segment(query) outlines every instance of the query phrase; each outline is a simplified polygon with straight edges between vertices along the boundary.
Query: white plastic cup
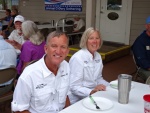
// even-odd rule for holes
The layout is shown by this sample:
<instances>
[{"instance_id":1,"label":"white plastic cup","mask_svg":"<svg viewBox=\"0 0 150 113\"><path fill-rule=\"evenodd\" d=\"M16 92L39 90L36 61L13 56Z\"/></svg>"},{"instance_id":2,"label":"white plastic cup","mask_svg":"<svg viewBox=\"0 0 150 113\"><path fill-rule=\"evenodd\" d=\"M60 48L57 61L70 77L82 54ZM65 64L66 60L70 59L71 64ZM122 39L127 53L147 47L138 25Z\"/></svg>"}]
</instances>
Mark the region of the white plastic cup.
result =
<instances>
[{"instance_id":1,"label":"white plastic cup","mask_svg":"<svg viewBox=\"0 0 150 113\"><path fill-rule=\"evenodd\" d=\"M150 113L150 94L147 94L143 96L144 102L144 113Z\"/></svg>"}]
</instances>

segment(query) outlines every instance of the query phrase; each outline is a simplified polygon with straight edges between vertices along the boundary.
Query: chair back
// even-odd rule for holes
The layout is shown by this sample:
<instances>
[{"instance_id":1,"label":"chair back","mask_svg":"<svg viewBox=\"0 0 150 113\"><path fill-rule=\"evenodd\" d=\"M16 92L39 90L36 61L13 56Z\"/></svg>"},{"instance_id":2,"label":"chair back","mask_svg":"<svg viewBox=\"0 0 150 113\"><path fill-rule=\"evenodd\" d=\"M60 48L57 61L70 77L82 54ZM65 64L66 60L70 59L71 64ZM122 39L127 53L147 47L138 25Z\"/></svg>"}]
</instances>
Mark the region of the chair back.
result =
<instances>
[{"instance_id":1,"label":"chair back","mask_svg":"<svg viewBox=\"0 0 150 113\"><path fill-rule=\"evenodd\" d=\"M14 86L14 82L17 75L17 71L15 67L11 67L9 68L0 70L0 84L4 84L4 83L9 81L12 80L12 82L10 84L6 85L0 86L0 102L2 102L12 99L13 95L13 91L12 90Z\"/></svg>"},{"instance_id":2,"label":"chair back","mask_svg":"<svg viewBox=\"0 0 150 113\"><path fill-rule=\"evenodd\" d=\"M150 85L150 76L149 76L146 81L146 84Z\"/></svg>"},{"instance_id":3,"label":"chair back","mask_svg":"<svg viewBox=\"0 0 150 113\"><path fill-rule=\"evenodd\" d=\"M133 80L136 81L137 81L137 79L139 76L139 71L140 67L138 67L136 62L135 59L134 54L131 56L133 56L133 60L135 64L136 68L136 71L133 73L135 73L133 77Z\"/></svg>"},{"instance_id":4,"label":"chair back","mask_svg":"<svg viewBox=\"0 0 150 113\"><path fill-rule=\"evenodd\" d=\"M9 68L0 70L0 84L2 84L10 80L15 78L17 74L17 71L15 67L11 67Z\"/></svg>"},{"instance_id":5,"label":"chair back","mask_svg":"<svg viewBox=\"0 0 150 113\"><path fill-rule=\"evenodd\" d=\"M134 81L138 81L144 83L145 83L145 82L142 77L142 76L139 71L140 69L140 68L137 64L133 53L133 60L136 66L136 71L134 73L133 79Z\"/></svg>"},{"instance_id":6,"label":"chair back","mask_svg":"<svg viewBox=\"0 0 150 113\"><path fill-rule=\"evenodd\" d=\"M133 56L133 60L135 64L137 69L139 69L139 68L136 62L134 55Z\"/></svg>"},{"instance_id":7,"label":"chair back","mask_svg":"<svg viewBox=\"0 0 150 113\"><path fill-rule=\"evenodd\" d=\"M38 61L39 60L33 60L29 62L26 66L26 67Z\"/></svg>"}]
</instances>

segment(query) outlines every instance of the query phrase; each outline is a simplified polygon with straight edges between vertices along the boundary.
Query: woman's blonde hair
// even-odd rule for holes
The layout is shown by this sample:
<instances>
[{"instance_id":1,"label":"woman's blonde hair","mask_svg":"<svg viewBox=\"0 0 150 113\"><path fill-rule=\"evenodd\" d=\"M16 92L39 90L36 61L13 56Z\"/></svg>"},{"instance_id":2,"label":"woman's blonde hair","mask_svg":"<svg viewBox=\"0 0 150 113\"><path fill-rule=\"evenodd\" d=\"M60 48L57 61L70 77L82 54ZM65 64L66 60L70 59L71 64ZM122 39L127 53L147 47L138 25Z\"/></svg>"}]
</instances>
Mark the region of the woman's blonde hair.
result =
<instances>
[{"instance_id":1,"label":"woman's blonde hair","mask_svg":"<svg viewBox=\"0 0 150 113\"><path fill-rule=\"evenodd\" d=\"M89 27L91 28L86 29L81 38L80 44L80 48L87 48L87 41L91 34L95 32L98 32L100 40L100 42L99 49L101 47L103 42L101 36L100 37L100 32L96 29L92 28L94 27Z\"/></svg>"},{"instance_id":2,"label":"woman's blonde hair","mask_svg":"<svg viewBox=\"0 0 150 113\"><path fill-rule=\"evenodd\" d=\"M40 45L45 39L44 37L40 32L37 27L37 25L32 21L28 20L22 23L22 31L25 38L29 39L32 43L36 45Z\"/></svg>"}]
</instances>

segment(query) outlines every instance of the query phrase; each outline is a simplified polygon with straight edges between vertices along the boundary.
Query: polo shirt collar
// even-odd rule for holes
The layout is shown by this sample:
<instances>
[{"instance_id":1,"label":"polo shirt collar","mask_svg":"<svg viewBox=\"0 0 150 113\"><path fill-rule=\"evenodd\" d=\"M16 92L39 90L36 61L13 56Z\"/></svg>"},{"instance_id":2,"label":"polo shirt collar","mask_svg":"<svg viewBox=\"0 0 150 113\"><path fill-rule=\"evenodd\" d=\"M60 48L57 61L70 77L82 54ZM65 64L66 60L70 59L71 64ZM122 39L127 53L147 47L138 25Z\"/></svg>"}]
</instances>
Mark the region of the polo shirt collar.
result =
<instances>
[{"instance_id":1,"label":"polo shirt collar","mask_svg":"<svg viewBox=\"0 0 150 113\"><path fill-rule=\"evenodd\" d=\"M89 49L84 49L82 50L86 51L87 57L91 60L95 59L96 57L96 52L94 52L94 59L93 56L88 50Z\"/></svg>"},{"instance_id":2,"label":"polo shirt collar","mask_svg":"<svg viewBox=\"0 0 150 113\"><path fill-rule=\"evenodd\" d=\"M45 63L44 58L46 55L44 55L41 60L41 65L42 63L41 67L44 67L42 69L44 79L45 78L49 76L53 76L53 72L50 71L47 67ZM57 75L56 76L61 74L58 73L62 73L63 75L64 71L64 67L62 65L64 64L61 63L58 69Z\"/></svg>"}]
</instances>

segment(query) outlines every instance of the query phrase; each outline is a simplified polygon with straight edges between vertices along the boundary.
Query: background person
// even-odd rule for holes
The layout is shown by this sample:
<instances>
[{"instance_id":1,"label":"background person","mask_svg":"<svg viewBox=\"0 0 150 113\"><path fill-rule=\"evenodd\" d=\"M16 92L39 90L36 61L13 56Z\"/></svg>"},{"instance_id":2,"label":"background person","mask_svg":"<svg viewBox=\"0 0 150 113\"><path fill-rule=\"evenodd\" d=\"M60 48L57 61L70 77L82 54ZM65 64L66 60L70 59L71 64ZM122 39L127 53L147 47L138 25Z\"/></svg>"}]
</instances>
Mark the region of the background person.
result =
<instances>
[{"instance_id":1,"label":"background person","mask_svg":"<svg viewBox=\"0 0 150 113\"><path fill-rule=\"evenodd\" d=\"M18 10L16 9L12 9L11 14L11 18L9 22L6 30L8 30L10 33L15 29L14 22L15 17L18 15Z\"/></svg>"},{"instance_id":2,"label":"background person","mask_svg":"<svg viewBox=\"0 0 150 113\"><path fill-rule=\"evenodd\" d=\"M65 103L67 99L68 103L69 101L67 94L69 87L69 75L70 71L69 64L64 60L67 55L69 51L68 46L68 40L67 36L63 33L59 31L54 31L48 35L45 47L44 46L45 51L45 55L38 61L26 67L20 77L14 92L12 104L12 110L16 113L57 113L65 107Z\"/></svg>"},{"instance_id":3,"label":"background person","mask_svg":"<svg viewBox=\"0 0 150 113\"><path fill-rule=\"evenodd\" d=\"M5 12L6 16L2 18L0 18L0 20L5 22L5 25L3 25L2 32L4 29L5 31L11 18L11 10L10 9L6 9Z\"/></svg>"},{"instance_id":4,"label":"background person","mask_svg":"<svg viewBox=\"0 0 150 113\"><path fill-rule=\"evenodd\" d=\"M85 24L84 20L80 18L80 17L76 15L74 18L73 32L80 32L82 30L80 29L84 29L82 31L86 30L85 29Z\"/></svg>"},{"instance_id":5,"label":"background person","mask_svg":"<svg viewBox=\"0 0 150 113\"><path fill-rule=\"evenodd\" d=\"M16 51L13 46L5 41L2 35L2 30L0 30L0 70L6 69L10 67L16 67L17 61L17 55ZM8 92L8 90L9 92L11 87L10 86L13 80L13 79L9 81L8 81L3 84L0 84L0 96ZM6 76L4 75L0 75L1 76Z\"/></svg>"},{"instance_id":6,"label":"background person","mask_svg":"<svg viewBox=\"0 0 150 113\"><path fill-rule=\"evenodd\" d=\"M139 74L144 81L146 81L146 80L150 75L150 16L146 19L146 23L145 26L146 30L144 30L142 34L139 35L135 41L132 46L132 50L137 66L140 67L139 72Z\"/></svg>"},{"instance_id":7,"label":"background person","mask_svg":"<svg viewBox=\"0 0 150 113\"><path fill-rule=\"evenodd\" d=\"M21 26L22 24L25 20L23 16L19 15L15 17L14 21L15 29L13 30L8 38L7 42L8 42L13 45L16 49L21 49L22 44L25 42L24 36L23 35Z\"/></svg>"},{"instance_id":8,"label":"background person","mask_svg":"<svg viewBox=\"0 0 150 113\"><path fill-rule=\"evenodd\" d=\"M20 75L25 67L27 66L27 64L34 60L39 60L37 59L43 58L41 57L45 54L44 49L44 45L46 44L44 36L42 35L41 34L37 27L37 25L32 21L29 20L22 23L22 32L25 40L26 40L25 44L24 42L21 48L21 53L19 57L19 62L17 66L18 75Z\"/></svg>"},{"instance_id":9,"label":"background person","mask_svg":"<svg viewBox=\"0 0 150 113\"><path fill-rule=\"evenodd\" d=\"M106 90L106 86L110 84L102 78L102 71L103 67L102 60L100 55L97 51L100 47L102 44L102 39L101 39L99 31L98 31L93 28L88 28L83 34L81 38L80 47L82 49L75 53L71 58L69 62L70 66L71 73L70 74L70 88L71 94L70 92L69 97L71 104L72 104L94 93L98 91L104 91Z\"/></svg>"}]
</instances>

